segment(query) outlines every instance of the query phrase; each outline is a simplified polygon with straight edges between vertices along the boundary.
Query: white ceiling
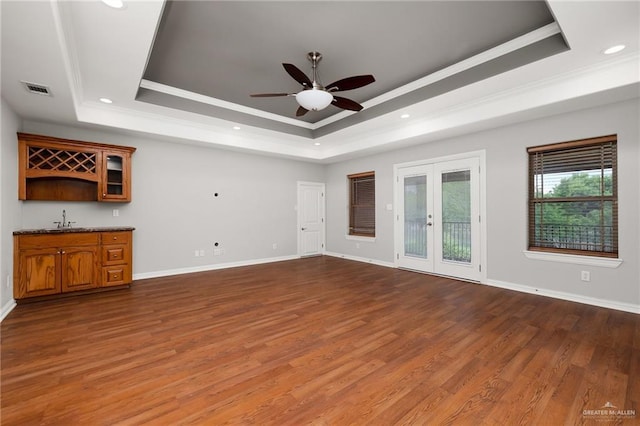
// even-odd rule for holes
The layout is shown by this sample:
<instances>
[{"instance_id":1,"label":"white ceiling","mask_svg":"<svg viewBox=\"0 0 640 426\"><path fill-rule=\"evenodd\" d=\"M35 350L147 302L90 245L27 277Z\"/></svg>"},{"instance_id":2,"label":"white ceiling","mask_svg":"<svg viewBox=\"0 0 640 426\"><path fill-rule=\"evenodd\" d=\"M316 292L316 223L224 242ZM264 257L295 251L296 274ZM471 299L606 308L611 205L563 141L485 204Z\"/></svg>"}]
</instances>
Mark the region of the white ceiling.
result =
<instances>
[{"instance_id":1,"label":"white ceiling","mask_svg":"<svg viewBox=\"0 0 640 426\"><path fill-rule=\"evenodd\" d=\"M366 107L361 113L341 112L316 120L303 121L262 107L249 106L145 79L145 72L164 7L163 1L126 2L122 10L111 9L98 1L0 1L2 23L2 96L23 119L83 126L104 127L126 132L139 132L179 141L267 153L312 161L329 162L542 116L640 96L640 1L547 1L556 22L474 55L456 58L456 62L407 83L359 101ZM457 87L446 92L420 98L406 98L407 93L425 93L427 87L528 45L551 33L562 34L570 49ZM291 61L306 72L304 53L300 59L274 57L271 64L260 58L257 74L265 76L265 87L238 88L242 93L289 91L289 87L272 87L272 78L288 78L279 63ZM357 56L341 52L334 56L347 55L326 69L338 78L374 71L353 68L364 53L375 50L364 42ZM175 101L170 107L136 98L143 90L183 100L182 110ZM49 86L53 96L34 95L24 89L21 80ZM609 56L601 54L605 48L621 43L627 46L622 52ZM192 108L196 104L234 113L212 114ZM251 42L239 56L250 56L250 49L269 49ZM370 32L367 22L352 21L350 27ZM317 2L294 2L299 10L318 6ZM377 31L391 32L404 22L394 22ZM268 102L294 102L289 98L272 98ZM98 101L103 96L115 102L109 106ZM234 51L241 50L229 41L225 47ZM403 97L411 102L391 102ZM439 33L429 33L431 38L438 38ZM281 127L264 123L281 122ZM370 2L358 2L364 9ZM236 87L231 78L226 84Z\"/></svg>"}]
</instances>

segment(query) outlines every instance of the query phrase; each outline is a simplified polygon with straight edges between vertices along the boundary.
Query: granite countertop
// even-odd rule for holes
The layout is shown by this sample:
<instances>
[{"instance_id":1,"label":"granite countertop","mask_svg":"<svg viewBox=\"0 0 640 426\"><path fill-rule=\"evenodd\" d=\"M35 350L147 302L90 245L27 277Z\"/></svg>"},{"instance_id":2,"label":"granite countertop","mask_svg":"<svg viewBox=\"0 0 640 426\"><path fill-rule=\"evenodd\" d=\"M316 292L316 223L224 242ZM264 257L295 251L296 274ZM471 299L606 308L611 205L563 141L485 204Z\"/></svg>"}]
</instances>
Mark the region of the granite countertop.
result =
<instances>
[{"instance_id":1,"label":"granite countertop","mask_svg":"<svg viewBox=\"0 0 640 426\"><path fill-rule=\"evenodd\" d=\"M27 229L19 230L13 232L13 235L45 234L74 233L99 232L109 232L128 231L132 231L136 229L134 227L122 226L114 226L110 227L82 227L60 228Z\"/></svg>"}]
</instances>

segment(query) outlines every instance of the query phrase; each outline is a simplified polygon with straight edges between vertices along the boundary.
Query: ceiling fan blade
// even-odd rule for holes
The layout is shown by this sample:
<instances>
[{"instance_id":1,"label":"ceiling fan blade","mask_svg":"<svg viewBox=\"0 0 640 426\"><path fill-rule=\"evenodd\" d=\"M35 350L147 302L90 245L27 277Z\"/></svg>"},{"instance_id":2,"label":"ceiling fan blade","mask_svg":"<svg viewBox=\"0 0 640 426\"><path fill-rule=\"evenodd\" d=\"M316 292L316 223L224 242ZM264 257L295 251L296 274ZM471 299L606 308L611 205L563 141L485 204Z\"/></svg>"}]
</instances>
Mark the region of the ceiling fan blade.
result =
<instances>
[{"instance_id":1,"label":"ceiling fan blade","mask_svg":"<svg viewBox=\"0 0 640 426\"><path fill-rule=\"evenodd\" d=\"M289 75L306 88L311 88L313 85L311 81L308 76L293 64L283 63L283 66Z\"/></svg>"},{"instance_id":2,"label":"ceiling fan blade","mask_svg":"<svg viewBox=\"0 0 640 426\"><path fill-rule=\"evenodd\" d=\"M301 106L297 109L296 113L296 117L300 117L304 115L308 112L308 110Z\"/></svg>"},{"instance_id":3,"label":"ceiling fan blade","mask_svg":"<svg viewBox=\"0 0 640 426\"><path fill-rule=\"evenodd\" d=\"M334 96L332 103L333 105L343 109L355 111L359 111L363 109L363 106L356 102L352 100L338 96Z\"/></svg>"},{"instance_id":4,"label":"ceiling fan blade","mask_svg":"<svg viewBox=\"0 0 640 426\"><path fill-rule=\"evenodd\" d=\"M254 97L273 97L288 96L291 94L287 93L264 93L260 94L252 94L249 96Z\"/></svg>"},{"instance_id":5,"label":"ceiling fan blade","mask_svg":"<svg viewBox=\"0 0 640 426\"><path fill-rule=\"evenodd\" d=\"M334 82L326 86L325 90L334 92L337 91L343 91L350 90L362 87L374 82L375 80L374 75L360 75L342 79Z\"/></svg>"}]
</instances>

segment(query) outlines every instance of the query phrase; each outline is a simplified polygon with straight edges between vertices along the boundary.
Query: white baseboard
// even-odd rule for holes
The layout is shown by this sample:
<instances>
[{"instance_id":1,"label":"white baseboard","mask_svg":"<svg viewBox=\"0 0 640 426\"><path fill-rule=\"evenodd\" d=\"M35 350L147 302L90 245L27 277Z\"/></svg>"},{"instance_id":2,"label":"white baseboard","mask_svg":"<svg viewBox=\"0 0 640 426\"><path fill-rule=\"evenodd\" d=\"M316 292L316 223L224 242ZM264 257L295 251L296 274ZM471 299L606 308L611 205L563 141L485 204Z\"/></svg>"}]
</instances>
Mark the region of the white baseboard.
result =
<instances>
[{"instance_id":1,"label":"white baseboard","mask_svg":"<svg viewBox=\"0 0 640 426\"><path fill-rule=\"evenodd\" d=\"M329 252L325 252L324 255L356 261L373 264L386 267L395 268L395 264L391 262L387 262L374 259L370 259L361 257L348 255L339 253Z\"/></svg>"},{"instance_id":2,"label":"white baseboard","mask_svg":"<svg viewBox=\"0 0 640 426\"><path fill-rule=\"evenodd\" d=\"M640 305L601 299L570 293L556 291L489 279L480 283L490 286L569 301L627 312L640 314ZM299 255L292 255L280 257L257 259L194 267L181 268L144 273L134 274L134 280L136 280L207 271L254 265L299 259ZM332 252L324 252L323 255L377 265L396 269L395 263ZM15 307L15 300L3 306L0 321Z\"/></svg>"},{"instance_id":3,"label":"white baseboard","mask_svg":"<svg viewBox=\"0 0 640 426\"><path fill-rule=\"evenodd\" d=\"M5 319L5 318L16 306L16 301L13 299L11 299L1 308L0 313L0 322Z\"/></svg>"},{"instance_id":4,"label":"white baseboard","mask_svg":"<svg viewBox=\"0 0 640 426\"><path fill-rule=\"evenodd\" d=\"M496 280L488 280L482 283L490 286L548 297L569 301L606 308L633 313L640 314L640 305L615 301L601 299L570 293L550 290Z\"/></svg>"},{"instance_id":5,"label":"white baseboard","mask_svg":"<svg viewBox=\"0 0 640 426\"><path fill-rule=\"evenodd\" d=\"M299 256L295 255L291 255L289 256L285 256L270 258L255 259L217 264L206 265L194 267L190 267L165 270L134 274L132 279L136 280L161 277L191 273L208 271L254 265L299 259Z\"/></svg>"},{"instance_id":6,"label":"white baseboard","mask_svg":"<svg viewBox=\"0 0 640 426\"><path fill-rule=\"evenodd\" d=\"M511 290L569 301L627 312L640 314L640 305L589 297L576 294L543 289L496 280L487 280L480 283L487 285ZM354 256L330 252L326 252L325 255L384 266L393 268L397 267L394 263L375 260Z\"/></svg>"}]
</instances>

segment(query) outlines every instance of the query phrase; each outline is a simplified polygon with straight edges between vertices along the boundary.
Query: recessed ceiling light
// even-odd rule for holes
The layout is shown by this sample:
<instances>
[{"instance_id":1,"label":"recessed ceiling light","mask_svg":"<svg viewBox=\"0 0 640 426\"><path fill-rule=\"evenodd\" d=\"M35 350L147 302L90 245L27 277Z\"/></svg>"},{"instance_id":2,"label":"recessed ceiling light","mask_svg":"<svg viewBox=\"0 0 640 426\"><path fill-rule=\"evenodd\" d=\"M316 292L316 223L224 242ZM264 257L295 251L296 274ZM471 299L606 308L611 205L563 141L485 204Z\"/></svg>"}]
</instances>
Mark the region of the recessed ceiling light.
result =
<instances>
[{"instance_id":1,"label":"recessed ceiling light","mask_svg":"<svg viewBox=\"0 0 640 426\"><path fill-rule=\"evenodd\" d=\"M617 45L610 47L602 52L607 55L617 53L623 50L626 46L622 44L618 45Z\"/></svg>"},{"instance_id":2,"label":"recessed ceiling light","mask_svg":"<svg viewBox=\"0 0 640 426\"><path fill-rule=\"evenodd\" d=\"M114 102L110 99L105 97L99 99L100 101L106 104L111 104Z\"/></svg>"},{"instance_id":3,"label":"recessed ceiling light","mask_svg":"<svg viewBox=\"0 0 640 426\"><path fill-rule=\"evenodd\" d=\"M404 115L403 113L400 117L400 118L405 119L410 117L410 115L406 113Z\"/></svg>"},{"instance_id":4,"label":"recessed ceiling light","mask_svg":"<svg viewBox=\"0 0 640 426\"><path fill-rule=\"evenodd\" d=\"M108 6L114 8L119 9L123 7L125 5L124 4L123 0L102 0L103 3Z\"/></svg>"},{"instance_id":5,"label":"recessed ceiling light","mask_svg":"<svg viewBox=\"0 0 640 426\"><path fill-rule=\"evenodd\" d=\"M233 130L239 130L242 128L238 126L233 126Z\"/></svg>"},{"instance_id":6,"label":"recessed ceiling light","mask_svg":"<svg viewBox=\"0 0 640 426\"><path fill-rule=\"evenodd\" d=\"M314 144L315 146L319 146L322 144L319 142L315 142Z\"/></svg>"}]
</instances>

